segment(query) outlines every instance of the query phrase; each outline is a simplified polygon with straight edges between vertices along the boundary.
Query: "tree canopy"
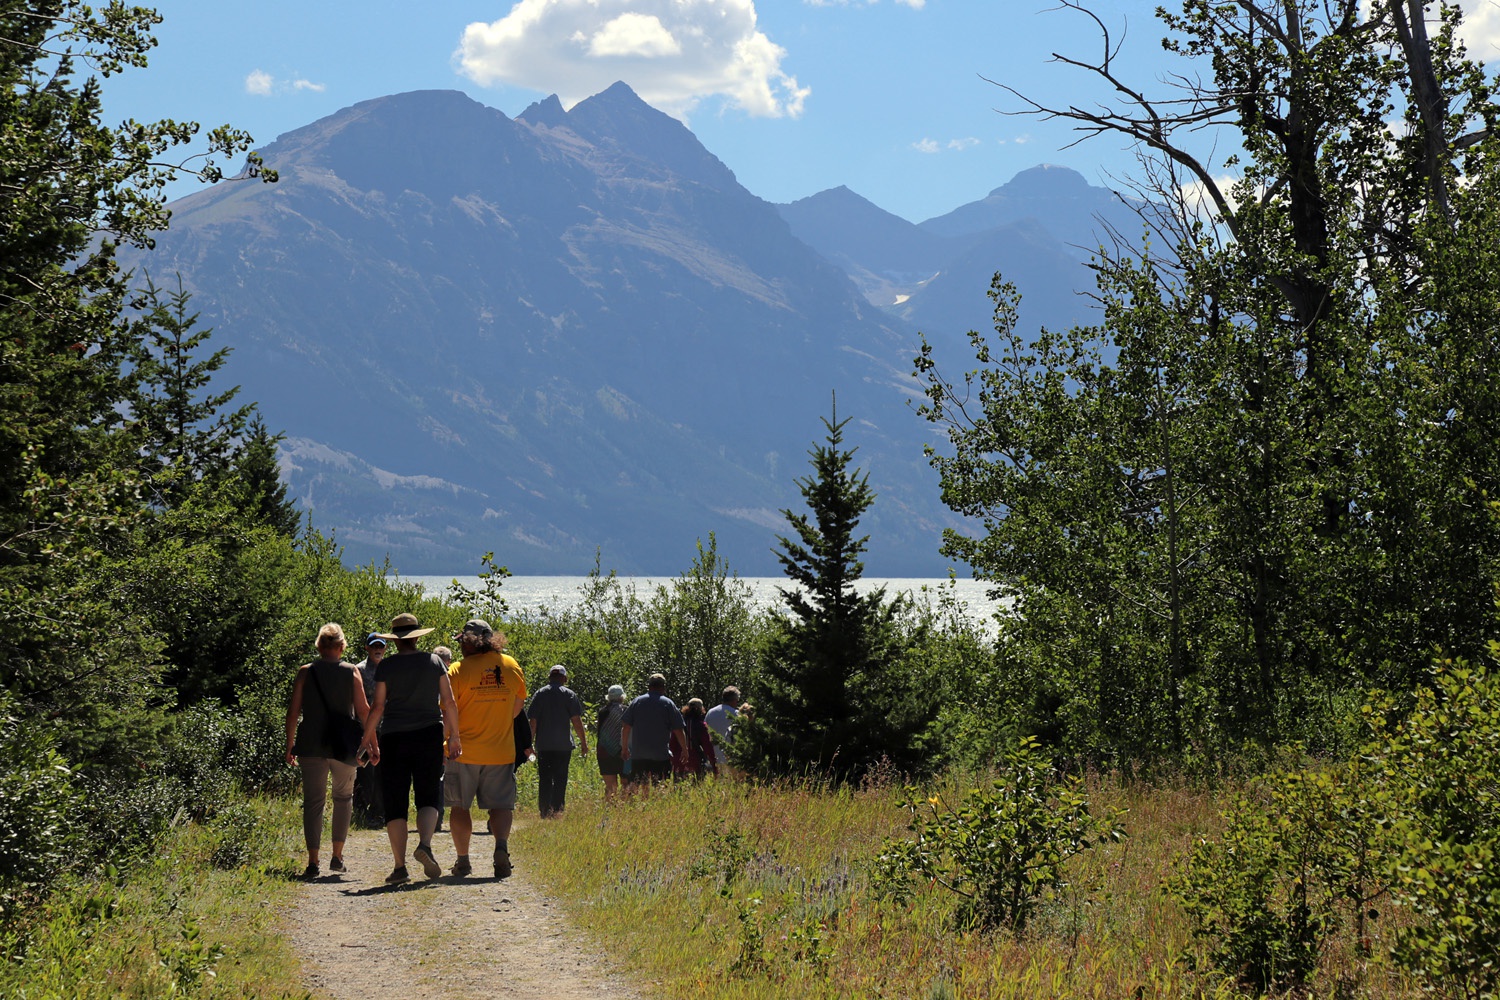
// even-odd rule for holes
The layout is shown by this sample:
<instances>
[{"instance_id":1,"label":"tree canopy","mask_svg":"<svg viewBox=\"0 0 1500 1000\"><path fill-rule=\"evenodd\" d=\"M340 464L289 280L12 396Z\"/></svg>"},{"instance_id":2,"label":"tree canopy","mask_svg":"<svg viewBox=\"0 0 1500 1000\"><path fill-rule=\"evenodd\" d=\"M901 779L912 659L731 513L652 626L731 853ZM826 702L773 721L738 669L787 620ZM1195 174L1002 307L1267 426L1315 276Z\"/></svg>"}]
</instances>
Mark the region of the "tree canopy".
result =
<instances>
[{"instance_id":1,"label":"tree canopy","mask_svg":"<svg viewBox=\"0 0 1500 1000\"><path fill-rule=\"evenodd\" d=\"M979 520L976 534L949 533L945 549L1017 593L1017 615L1005 626L1012 697L1076 750L1141 758L1206 746L1299 737L1327 742L1334 705L1368 684L1406 688L1432 649L1473 656L1492 622L1490 590L1500 538L1482 503L1497 487L1496 295L1488 285L1497 214L1491 83L1457 43L1458 11L1446 7L1431 28L1402 3L1187 3L1163 17L1166 49L1203 67L1156 100L1114 74L1115 44L1100 17L1102 53L1095 61L1058 57L1097 75L1118 102L1090 110L1028 102L1031 112L1073 121L1086 134L1125 135L1143 148L1144 242L1101 247L1097 261L1103 318L1097 327L1032 336L1020 329L1013 292L996 285L996 338L972 335L980 368L951 381L927 348L917 362L927 382L926 415L946 430L948 449L933 456L950 506ZM1233 150L1221 164L1206 159L1212 149Z\"/></svg>"}]
</instances>

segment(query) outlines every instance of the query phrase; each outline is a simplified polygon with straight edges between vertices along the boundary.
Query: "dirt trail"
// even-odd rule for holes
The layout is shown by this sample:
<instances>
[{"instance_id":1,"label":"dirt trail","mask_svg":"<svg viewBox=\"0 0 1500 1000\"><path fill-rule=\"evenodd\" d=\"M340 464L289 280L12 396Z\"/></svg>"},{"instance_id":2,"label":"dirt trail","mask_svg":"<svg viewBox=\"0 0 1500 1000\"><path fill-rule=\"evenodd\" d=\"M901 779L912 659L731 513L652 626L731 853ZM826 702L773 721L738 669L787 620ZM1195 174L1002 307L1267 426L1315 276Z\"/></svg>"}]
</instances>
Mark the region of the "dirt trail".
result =
<instances>
[{"instance_id":1,"label":"dirt trail","mask_svg":"<svg viewBox=\"0 0 1500 1000\"><path fill-rule=\"evenodd\" d=\"M384 831L352 831L344 853L350 872L338 877L327 872L328 843L323 844L323 876L304 887L287 924L291 943L303 961L304 985L320 998L360 1000L379 995L425 998L493 997L500 988L523 996L545 996L550 1000L641 1000L641 994L624 982L594 942L581 936L561 911L526 874L524 847L515 854L516 872L503 882L490 877L492 840L477 831L471 849L476 874L462 880L444 876L426 882L417 863L407 861L414 881L393 888L383 883L393 864ZM433 845L445 873L454 860L450 839L440 832ZM525 834L518 822L516 831L518 848Z\"/></svg>"}]
</instances>

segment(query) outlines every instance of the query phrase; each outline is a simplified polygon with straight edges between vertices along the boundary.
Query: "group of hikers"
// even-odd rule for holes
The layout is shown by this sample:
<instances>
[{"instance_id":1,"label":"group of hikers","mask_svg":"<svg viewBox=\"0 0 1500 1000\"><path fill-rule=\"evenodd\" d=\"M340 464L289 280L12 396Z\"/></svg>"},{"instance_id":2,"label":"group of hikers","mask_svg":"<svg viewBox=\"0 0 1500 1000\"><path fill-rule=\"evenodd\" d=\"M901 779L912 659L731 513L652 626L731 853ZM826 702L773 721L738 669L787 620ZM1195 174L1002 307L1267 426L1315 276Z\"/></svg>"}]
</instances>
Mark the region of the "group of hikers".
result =
<instances>
[{"instance_id":1,"label":"group of hikers","mask_svg":"<svg viewBox=\"0 0 1500 1000\"><path fill-rule=\"evenodd\" d=\"M319 877L323 817L331 780L333 805L330 873L348 873L343 854L358 792L366 809L383 820L395 863L387 884L408 882L409 809L416 805L418 843L411 855L429 880L443 874L432 847L446 805L455 857L450 876L471 876L472 807L486 812L495 878L512 875L509 840L517 799L516 768L529 761L536 762L540 818L553 819L564 811L570 763L575 749L590 753L581 700L567 685L567 667L553 665L546 685L529 696L521 666L503 651L507 639L483 620L471 619L452 638L462 655L457 660L446 645L423 653L416 642L433 631L405 612L392 620L390 632L369 634L364 662L345 662L347 639L339 623L324 624L316 638L317 659L299 668L286 715L286 762L301 767L303 829L308 859L303 878ZM725 763L723 751L745 706L736 687L725 688L720 704L706 711L700 698L692 698L681 710L666 696L664 675L649 677L646 692L628 703L622 685L611 685L594 721L595 751L608 802L624 790L648 792L659 780L718 774Z\"/></svg>"}]
</instances>

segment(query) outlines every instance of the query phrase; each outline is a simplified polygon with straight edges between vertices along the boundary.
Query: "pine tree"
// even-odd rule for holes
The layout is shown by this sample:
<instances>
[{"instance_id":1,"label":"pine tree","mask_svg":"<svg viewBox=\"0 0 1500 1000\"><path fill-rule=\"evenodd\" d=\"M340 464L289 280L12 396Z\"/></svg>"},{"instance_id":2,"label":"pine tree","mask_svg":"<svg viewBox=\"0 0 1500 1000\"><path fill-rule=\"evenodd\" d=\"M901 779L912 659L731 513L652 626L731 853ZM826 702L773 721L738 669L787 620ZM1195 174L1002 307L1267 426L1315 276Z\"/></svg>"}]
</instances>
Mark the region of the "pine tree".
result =
<instances>
[{"instance_id":1,"label":"pine tree","mask_svg":"<svg viewBox=\"0 0 1500 1000\"><path fill-rule=\"evenodd\" d=\"M214 376L226 362L231 349L223 346L202 359L198 354L214 330L198 326L199 314L189 311L191 297L178 274L174 292L161 288L148 276L134 305L141 310L141 339L131 353L133 392L129 401L148 475L166 473L168 499L186 482L199 479L218 479L234 465L248 422L255 409L253 404L226 411L239 392L238 385L218 393L209 390Z\"/></svg>"},{"instance_id":2,"label":"pine tree","mask_svg":"<svg viewBox=\"0 0 1500 1000\"><path fill-rule=\"evenodd\" d=\"M782 512L797 537L779 536L777 556L792 586L779 590L787 612L770 639L755 700L756 717L735 739L741 765L763 777L811 772L838 780L855 779L884 757L901 769L910 769L920 758L919 736L934 716L935 705L904 678L902 638L896 620L902 600L887 601L884 587L861 595L854 586L864 572L861 557L869 537L856 535L860 519L876 500L865 473L851 466L856 449L845 447L844 430L849 420L838 421L835 402L831 419L824 419L826 441L809 451L813 473L796 481L811 513Z\"/></svg>"},{"instance_id":3,"label":"pine tree","mask_svg":"<svg viewBox=\"0 0 1500 1000\"><path fill-rule=\"evenodd\" d=\"M237 478L246 498L245 511L252 521L267 525L281 535L294 538L299 532L302 519L294 501L287 498L287 484L281 479L276 447L284 435L272 435L258 412L251 415L242 444L235 460Z\"/></svg>"}]
</instances>

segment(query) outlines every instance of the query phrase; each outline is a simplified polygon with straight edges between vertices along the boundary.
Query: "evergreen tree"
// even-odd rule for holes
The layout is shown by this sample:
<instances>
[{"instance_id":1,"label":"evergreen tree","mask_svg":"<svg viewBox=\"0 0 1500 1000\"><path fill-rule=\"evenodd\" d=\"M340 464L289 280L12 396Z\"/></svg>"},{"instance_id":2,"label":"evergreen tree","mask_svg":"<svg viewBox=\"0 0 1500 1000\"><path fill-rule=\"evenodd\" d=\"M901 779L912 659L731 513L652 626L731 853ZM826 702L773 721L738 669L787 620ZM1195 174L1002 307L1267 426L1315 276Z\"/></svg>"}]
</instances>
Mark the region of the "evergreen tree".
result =
<instances>
[{"instance_id":1,"label":"evergreen tree","mask_svg":"<svg viewBox=\"0 0 1500 1000\"><path fill-rule=\"evenodd\" d=\"M147 274L144 287L133 304L141 312L140 337L130 348L131 415L147 474L166 482L164 501L170 503L184 483L199 479L219 480L234 464L255 405L225 410L239 393L238 385L219 392L210 391L211 381L227 360L231 348L220 347L203 359L198 355L214 330L198 326L199 314L189 312L191 296L178 274L174 291L163 290Z\"/></svg>"},{"instance_id":2,"label":"evergreen tree","mask_svg":"<svg viewBox=\"0 0 1500 1000\"><path fill-rule=\"evenodd\" d=\"M259 412L251 414L241 446L235 460L236 476L245 495L245 513L255 522L267 525L283 536L294 537L299 533L302 517L293 500L288 499L286 483L281 479L276 446L284 436L271 434Z\"/></svg>"},{"instance_id":3,"label":"evergreen tree","mask_svg":"<svg viewBox=\"0 0 1500 1000\"><path fill-rule=\"evenodd\" d=\"M105 764L108 755L95 749L100 742L129 743L129 711L149 701L158 640L140 620L130 587L107 561L138 543L139 483L129 435L119 433L121 410L130 394L122 369L136 331L121 318L127 289L113 257L119 243L146 246L168 219L162 186L181 171L163 161L168 149L192 140L200 128L193 122L103 124L102 80L129 67L144 67L159 17L147 8L60 1L0 8L0 681L27 716L57 727L69 758ZM224 128L213 130L208 146L217 155L236 155L249 147L249 136ZM223 175L210 159L195 173L212 182Z\"/></svg>"},{"instance_id":4,"label":"evergreen tree","mask_svg":"<svg viewBox=\"0 0 1500 1000\"><path fill-rule=\"evenodd\" d=\"M777 556L792 586L779 590L787 611L773 630L754 697L756 717L736 738L735 751L743 766L762 777L808 773L844 780L856 778L884 757L901 769L911 769L920 759L919 736L935 715L935 707L918 678L904 676L902 636L895 620L903 601L888 601L883 587L862 595L853 586L861 578L867 535L856 536L860 519L876 500L866 474L851 466L855 450L844 446L844 429L849 420L838 421L835 402L832 418L822 420L828 435L809 452L813 472L797 481L810 513L782 510L796 537L779 536Z\"/></svg>"}]
</instances>

